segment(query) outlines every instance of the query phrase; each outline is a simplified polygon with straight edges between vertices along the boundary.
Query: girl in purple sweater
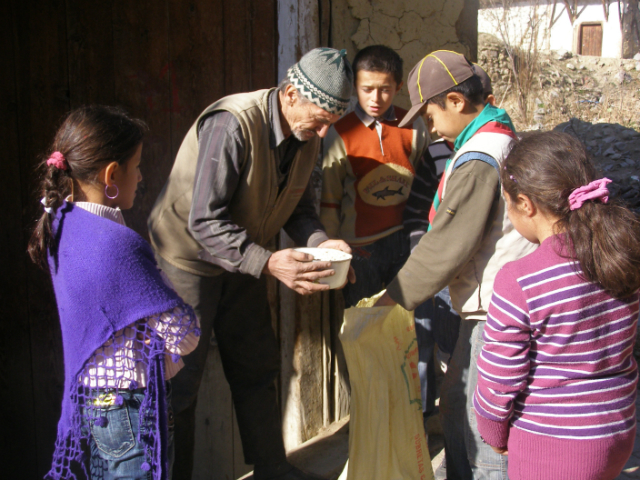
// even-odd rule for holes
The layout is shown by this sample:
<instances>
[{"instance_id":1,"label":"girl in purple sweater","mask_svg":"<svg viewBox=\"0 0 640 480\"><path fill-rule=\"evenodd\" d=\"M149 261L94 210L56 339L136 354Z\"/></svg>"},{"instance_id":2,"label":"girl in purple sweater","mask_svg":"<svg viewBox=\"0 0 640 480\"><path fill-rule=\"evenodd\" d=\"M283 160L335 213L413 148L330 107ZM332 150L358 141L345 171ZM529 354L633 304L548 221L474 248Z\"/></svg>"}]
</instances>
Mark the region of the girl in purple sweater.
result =
<instances>
[{"instance_id":1,"label":"girl in purple sweater","mask_svg":"<svg viewBox=\"0 0 640 480\"><path fill-rule=\"evenodd\" d=\"M478 385L474 397L477 426L484 440L497 452L509 455L508 475L511 480L613 480L621 471L632 452L636 428L635 400L638 372L633 350L639 311L640 263L640 226L638 220L628 209L608 200L607 178L596 180L596 173L581 142L567 134L550 132L528 136L516 145L505 162L501 175L509 216L516 229L527 239L541 245L534 253L504 266L497 276L484 334L484 343L478 362Z\"/></svg>"},{"instance_id":2,"label":"girl in purple sweater","mask_svg":"<svg viewBox=\"0 0 640 480\"><path fill-rule=\"evenodd\" d=\"M132 207L141 176L140 169L144 124L117 108L90 106L70 113L56 134L50 154L42 163L41 199L44 209L29 243L29 253L34 262L51 272L62 332L65 366L65 386L52 467L46 477L52 479L86 478L108 480L119 478L164 480L170 478L172 436L168 397L170 390L168 380L182 368L181 357L197 347L199 331L195 314L162 278L148 243L126 226L121 211Z\"/></svg>"}]
</instances>

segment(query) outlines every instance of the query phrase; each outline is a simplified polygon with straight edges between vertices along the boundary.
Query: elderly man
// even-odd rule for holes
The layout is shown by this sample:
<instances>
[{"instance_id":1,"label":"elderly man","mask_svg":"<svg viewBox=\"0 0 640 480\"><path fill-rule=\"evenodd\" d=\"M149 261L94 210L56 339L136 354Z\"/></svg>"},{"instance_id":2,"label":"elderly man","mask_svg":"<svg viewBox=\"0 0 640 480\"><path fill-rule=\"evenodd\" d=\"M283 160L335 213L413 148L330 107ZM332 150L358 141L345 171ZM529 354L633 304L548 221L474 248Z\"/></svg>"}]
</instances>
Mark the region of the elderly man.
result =
<instances>
[{"instance_id":1,"label":"elderly man","mask_svg":"<svg viewBox=\"0 0 640 480\"><path fill-rule=\"evenodd\" d=\"M351 252L346 243L328 239L315 211L313 190L309 180L318 156L320 139L347 108L353 82L352 73L345 51L319 47L309 52L287 71L287 76L277 88L233 95L220 99L203 111L185 137L168 180L156 202L148 222L151 241L160 265L185 301L192 305L201 323L202 339L197 349L185 358L185 368L172 380L176 454L173 479L190 479L193 460L195 406L212 330L218 344L225 374L231 388L246 464L255 464L254 479L290 480L311 478L287 462L282 437L280 416L274 381L279 371L280 360L277 342L271 324L265 276L272 275L300 294L308 294L329 288L314 281L335 274L328 262L311 262L311 256L288 249L272 252L275 237L282 227L298 245L333 248Z\"/></svg>"}]
</instances>

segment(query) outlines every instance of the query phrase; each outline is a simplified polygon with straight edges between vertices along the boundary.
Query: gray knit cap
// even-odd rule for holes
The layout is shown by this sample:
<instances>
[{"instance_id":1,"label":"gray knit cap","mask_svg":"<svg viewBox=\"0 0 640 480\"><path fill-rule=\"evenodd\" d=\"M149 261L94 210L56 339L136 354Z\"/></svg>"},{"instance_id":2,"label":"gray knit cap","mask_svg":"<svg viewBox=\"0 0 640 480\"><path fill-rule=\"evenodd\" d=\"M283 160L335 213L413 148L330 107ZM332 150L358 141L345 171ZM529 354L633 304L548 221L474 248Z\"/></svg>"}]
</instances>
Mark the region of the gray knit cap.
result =
<instances>
[{"instance_id":1,"label":"gray knit cap","mask_svg":"<svg viewBox=\"0 0 640 480\"><path fill-rule=\"evenodd\" d=\"M330 48L317 48L308 52L295 64L287 71L287 77L303 96L322 109L333 114L342 115L348 107L353 85L353 74L351 66L346 56L346 50L338 50Z\"/></svg>"}]
</instances>

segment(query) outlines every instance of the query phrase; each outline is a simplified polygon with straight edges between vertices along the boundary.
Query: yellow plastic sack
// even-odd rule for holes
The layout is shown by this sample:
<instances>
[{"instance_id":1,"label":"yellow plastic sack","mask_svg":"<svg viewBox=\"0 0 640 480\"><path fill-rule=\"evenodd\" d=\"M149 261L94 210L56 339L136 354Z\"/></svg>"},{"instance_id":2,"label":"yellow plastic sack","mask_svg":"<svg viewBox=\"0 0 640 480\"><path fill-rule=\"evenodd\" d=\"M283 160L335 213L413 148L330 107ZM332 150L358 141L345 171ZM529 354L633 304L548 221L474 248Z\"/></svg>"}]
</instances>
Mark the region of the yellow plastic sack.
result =
<instances>
[{"instance_id":1,"label":"yellow plastic sack","mask_svg":"<svg viewBox=\"0 0 640 480\"><path fill-rule=\"evenodd\" d=\"M418 350L413 313L405 310L400 306L390 307L371 307L382 293L374 297L360 301L357 307L346 310L340 336L346 359L351 386L351 411L349 431L349 462L340 478L348 480L433 480L433 473L423 425L418 367Z\"/></svg>"}]
</instances>

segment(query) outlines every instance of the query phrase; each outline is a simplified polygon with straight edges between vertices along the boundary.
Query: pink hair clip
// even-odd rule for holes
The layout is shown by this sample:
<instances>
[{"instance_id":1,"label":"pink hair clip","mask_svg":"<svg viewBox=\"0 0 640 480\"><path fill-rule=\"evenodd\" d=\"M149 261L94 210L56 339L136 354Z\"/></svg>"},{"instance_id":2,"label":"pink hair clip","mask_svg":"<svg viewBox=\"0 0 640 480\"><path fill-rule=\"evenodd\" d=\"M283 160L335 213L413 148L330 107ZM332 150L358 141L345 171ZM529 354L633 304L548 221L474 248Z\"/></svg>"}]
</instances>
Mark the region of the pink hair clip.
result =
<instances>
[{"instance_id":1,"label":"pink hair clip","mask_svg":"<svg viewBox=\"0 0 640 480\"><path fill-rule=\"evenodd\" d=\"M61 170L68 170L68 164L63 154L58 151L54 151L51 155L47 161L47 167L52 165Z\"/></svg>"},{"instance_id":2,"label":"pink hair clip","mask_svg":"<svg viewBox=\"0 0 640 480\"><path fill-rule=\"evenodd\" d=\"M609 198L609 192L607 186L607 184L613 181L605 177L601 179L593 181L587 185L574 189L568 198L570 210L577 210L588 200L599 200L603 203L607 203Z\"/></svg>"}]
</instances>

